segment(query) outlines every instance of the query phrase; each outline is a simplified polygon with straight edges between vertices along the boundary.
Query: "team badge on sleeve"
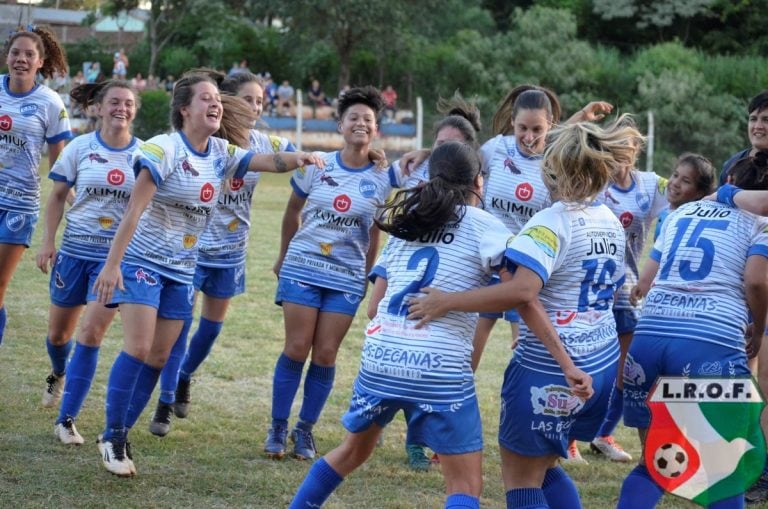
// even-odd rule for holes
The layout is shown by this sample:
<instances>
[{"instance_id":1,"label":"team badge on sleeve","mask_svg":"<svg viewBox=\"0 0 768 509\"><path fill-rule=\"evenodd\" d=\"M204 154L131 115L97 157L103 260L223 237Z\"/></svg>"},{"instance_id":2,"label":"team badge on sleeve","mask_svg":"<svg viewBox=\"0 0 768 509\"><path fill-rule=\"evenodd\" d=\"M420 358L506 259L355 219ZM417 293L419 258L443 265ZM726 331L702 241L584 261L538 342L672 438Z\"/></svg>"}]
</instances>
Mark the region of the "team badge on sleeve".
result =
<instances>
[{"instance_id":1,"label":"team badge on sleeve","mask_svg":"<svg viewBox=\"0 0 768 509\"><path fill-rule=\"evenodd\" d=\"M559 244L557 236L552 230L544 226L537 225L523 231L520 235L530 237L539 248L549 257L554 257L559 248Z\"/></svg>"},{"instance_id":2,"label":"team badge on sleeve","mask_svg":"<svg viewBox=\"0 0 768 509\"><path fill-rule=\"evenodd\" d=\"M659 377L646 400L652 416L646 442L645 457L647 468L653 479L666 491L705 506L744 492L761 474L765 460L766 445L760 426L760 415L765 405L756 383L750 378L701 378Z\"/></svg>"},{"instance_id":3,"label":"team badge on sleeve","mask_svg":"<svg viewBox=\"0 0 768 509\"><path fill-rule=\"evenodd\" d=\"M141 152L151 161L156 164L160 164L164 157L164 153L163 149L159 146L155 144L151 143L143 143L140 148Z\"/></svg>"}]
</instances>

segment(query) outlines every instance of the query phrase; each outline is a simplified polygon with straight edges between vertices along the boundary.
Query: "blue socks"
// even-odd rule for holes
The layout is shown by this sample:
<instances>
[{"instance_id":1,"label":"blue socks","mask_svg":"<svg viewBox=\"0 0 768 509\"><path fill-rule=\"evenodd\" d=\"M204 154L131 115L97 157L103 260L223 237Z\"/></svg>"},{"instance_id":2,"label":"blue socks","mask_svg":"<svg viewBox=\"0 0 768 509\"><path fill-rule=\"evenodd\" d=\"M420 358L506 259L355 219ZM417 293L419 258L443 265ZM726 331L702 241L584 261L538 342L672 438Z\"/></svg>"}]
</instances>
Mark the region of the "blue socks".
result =
<instances>
[{"instance_id":1,"label":"blue socks","mask_svg":"<svg viewBox=\"0 0 768 509\"><path fill-rule=\"evenodd\" d=\"M582 507L577 489L575 484L562 467L558 466L547 470L545 476L542 487L549 509L581 509Z\"/></svg>"},{"instance_id":2,"label":"blue socks","mask_svg":"<svg viewBox=\"0 0 768 509\"><path fill-rule=\"evenodd\" d=\"M508 509L548 509L547 501L541 488L519 488L515 489L512 489L506 492L506 503Z\"/></svg>"},{"instance_id":3,"label":"blue socks","mask_svg":"<svg viewBox=\"0 0 768 509\"><path fill-rule=\"evenodd\" d=\"M614 384L610 395L607 412L602 424L597 434L597 437L611 436L622 417L623 411L623 390L620 389Z\"/></svg>"},{"instance_id":4,"label":"blue socks","mask_svg":"<svg viewBox=\"0 0 768 509\"><path fill-rule=\"evenodd\" d=\"M312 424L316 423L332 389L335 376L335 366L325 367L310 363L304 383L304 395L299 417L302 422Z\"/></svg>"},{"instance_id":5,"label":"blue socks","mask_svg":"<svg viewBox=\"0 0 768 509\"><path fill-rule=\"evenodd\" d=\"M61 375L65 373L67 364L68 357L73 345L73 341L71 340L64 344L59 346L53 345L46 336L46 346L51 362L53 372L57 375Z\"/></svg>"},{"instance_id":6,"label":"blue socks","mask_svg":"<svg viewBox=\"0 0 768 509\"><path fill-rule=\"evenodd\" d=\"M4 333L4 330L6 325L7 317L6 308L3 306L0 310L0 345L2 345Z\"/></svg>"},{"instance_id":7,"label":"blue socks","mask_svg":"<svg viewBox=\"0 0 768 509\"><path fill-rule=\"evenodd\" d=\"M114 438L124 438L126 431L126 418L130 401L144 362L122 351L118 355L111 369L107 387L106 400L106 428L102 438L106 440Z\"/></svg>"},{"instance_id":8,"label":"blue socks","mask_svg":"<svg viewBox=\"0 0 768 509\"><path fill-rule=\"evenodd\" d=\"M80 343L76 343L72 357L70 361L58 418L56 423L62 423L69 417L76 418L89 391L96 371L100 347L87 346Z\"/></svg>"},{"instance_id":9,"label":"blue socks","mask_svg":"<svg viewBox=\"0 0 768 509\"><path fill-rule=\"evenodd\" d=\"M617 505L617 509L646 509L651 507L655 507L664 494L663 490L655 483L644 465L638 465L631 471L625 479L622 485L619 498Z\"/></svg>"},{"instance_id":10,"label":"blue socks","mask_svg":"<svg viewBox=\"0 0 768 509\"><path fill-rule=\"evenodd\" d=\"M465 494L456 493L448 496L445 501L445 509L479 509L479 498Z\"/></svg>"},{"instance_id":11,"label":"blue socks","mask_svg":"<svg viewBox=\"0 0 768 509\"><path fill-rule=\"evenodd\" d=\"M344 479L328 465L323 457L313 464L290 504L289 509L303 509L309 507L321 507L330 495L339 485Z\"/></svg>"},{"instance_id":12,"label":"blue socks","mask_svg":"<svg viewBox=\"0 0 768 509\"><path fill-rule=\"evenodd\" d=\"M130 402L125 422L125 426L129 431L133 426L151 398L152 393L157 383L161 370L142 363L141 367Z\"/></svg>"},{"instance_id":13,"label":"blue socks","mask_svg":"<svg viewBox=\"0 0 768 509\"><path fill-rule=\"evenodd\" d=\"M179 373L179 378L189 381L192 375L199 367L208 356L214 343L221 331L223 326L223 322L211 321L201 316L197 330L190 341L188 349Z\"/></svg>"},{"instance_id":14,"label":"blue socks","mask_svg":"<svg viewBox=\"0 0 768 509\"><path fill-rule=\"evenodd\" d=\"M187 338L192 322L192 318L184 320L183 325L178 337L160 374L160 394L159 398L160 402L167 404L173 404L175 401L175 395L179 374L179 368L185 355L186 349Z\"/></svg>"},{"instance_id":15,"label":"blue socks","mask_svg":"<svg viewBox=\"0 0 768 509\"><path fill-rule=\"evenodd\" d=\"M292 360L282 352L277 361L273 378L272 409L272 419L286 425L289 417L292 404L299 387L303 370L304 362Z\"/></svg>"}]
</instances>

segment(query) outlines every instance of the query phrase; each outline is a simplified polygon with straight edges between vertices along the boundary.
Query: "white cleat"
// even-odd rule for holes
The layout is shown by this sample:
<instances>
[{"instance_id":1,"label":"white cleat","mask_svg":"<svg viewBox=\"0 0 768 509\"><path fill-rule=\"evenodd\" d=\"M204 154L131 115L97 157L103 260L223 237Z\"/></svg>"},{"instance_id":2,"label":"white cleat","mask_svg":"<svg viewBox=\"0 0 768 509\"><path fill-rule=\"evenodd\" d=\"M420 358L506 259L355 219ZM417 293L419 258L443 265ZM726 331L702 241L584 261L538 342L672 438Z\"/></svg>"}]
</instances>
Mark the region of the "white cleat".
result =
<instances>
[{"instance_id":1,"label":"white cleat","mask_svg":"<svg viewBox=\"0 0 768 509\"><path fill-rule=\"evenodd\" d=\"M52 372L46 379L46 388L43 393L41 403L43 407L49 408L57 406L62 396L64 388L65 379L65 375L57 375Z\"/></svg>"},{"instance_id":2,"label":"white cleat","mask_svg":"<svg viewBox=\"0 0 768 509\"><path fill-rule=\"evenodd\" d=\"M132 468L132 461L126 456L126 442L121 440L104 440L100 435L97 442L103 465L111 473L120 477L132 477L135 473L135 467Z\"/></svg>"},{"instance_id":3,"label":"white cleat","mask_svg":"<svg viewBox=\"0 0 768 509\"><path fill-rule=\"evenodd\" d=\"M567 449L567 456L564 458L560 457L560 463L564 465L588 465L588 463L582 456L577 446L577 441L571 441Z\"/></svg>"},{"instance_id":4,"label":"white cleat","mask_svg":"<svg viewBox=\"0 0 768 509\"><path fill-rule=\"evenodd\" d=\"M67 419L62 423L55 424L54 432L55 436L65 445L82 445L84 441L83 437L78 432L75 426L74 421L71 417L67 417Z\"/></svg>"},{"instance_id":5,"label":"white cleat","mask_svg":"<svg viewBox=\"0 0 768 509\"><path fill-rule=\"evenodd\" d=\"M597 437L591 442L590 447L594 452L605 455L609 460L619 462L628 462L632 461L632 456L628 453L618 444L617 444L612 436L606 436L604 437Z\"/></svg>"}]
</instances>

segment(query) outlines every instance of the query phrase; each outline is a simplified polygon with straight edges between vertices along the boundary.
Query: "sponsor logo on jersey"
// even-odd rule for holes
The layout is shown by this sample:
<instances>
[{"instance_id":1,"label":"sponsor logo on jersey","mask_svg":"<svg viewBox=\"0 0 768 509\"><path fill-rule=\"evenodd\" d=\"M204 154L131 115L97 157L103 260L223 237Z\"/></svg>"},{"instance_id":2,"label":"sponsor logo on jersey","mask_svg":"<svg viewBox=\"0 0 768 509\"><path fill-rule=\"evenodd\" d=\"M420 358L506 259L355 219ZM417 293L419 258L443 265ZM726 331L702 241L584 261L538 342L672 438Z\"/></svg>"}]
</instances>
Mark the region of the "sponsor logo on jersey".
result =
<instances>
[{"instance_id":1,"label":"sponsor logo on jersey","mask_svg":"<svg viewBox=\"0 0 768 509\"><path fill-rule=\"evenodd\" d=\"M244 179L240 178L234 178L230 180L230 189L233 191L237 191L243 187L244 183Z\"/></svg>"},{"instance_id":2,"label":"sponsor logo on jersey","mask_svg":"<svg viewBox=\"0 0 768 509\"><path fill-rule=\"evenodd\" d=\"M156 164L160 164L164 157L164 153L163 149L159 146L155 144L151 143L143 143L140 148L141 152L151 161Z\"/></svg>"},{"instance_id":3,"label":"sponsor logo on jersey","mask_svg":"<svg viewBox=\"0 0 768 509\"><path fill-rule=\"evenodd\" d=\"M556 325L566 325L575 319L578 313L574 311L556 311Z\"/></svg>"},{"instance_id":4,"label":"sponsor logo on jersey","mask_svg":"<svg viewBox=\"0 0 768 509\"><path fill-rule=\"evenodd\" d=\"M187 234L186 233L183 237L183 245L185 249L190 249L196 245L197 241L197 237L193 235Z\"/></svg>"},{"instance_id":5,"label":"sponsor logo on jersey","mask_svg":"<svg viewBox=\"0 0 768 509\"><path fill-rule=\"evenodd\" d=\"M6 131L10 131L13 125L13 123L12 119L8 114L0 116L0 130Z\"/></svg>"},{"instance_id":6,"label":"sponsor logo on jersey","mask_svg":"<svg viewBox=\"0 0 768 509\"><path fill-rule=\"evenodd\" d=\"M553 231L546 227L541 225L537 225L523 231L520 235L530 237L539 248L549 257L554 257L558 249L559 245L557 236Z\"/></svg>"},{"instance_id":7,"label":"sponsor logo on jersey","mask_svg":"<svg viewBox=\"0 0 768 509\"><path fill-rule=\"evenodd\" d=\"M368 179L362 179L359 184L359 190L362 196L369 199L374 197L376 193L377 189L376 183Z\"/></svg>"},{"instance_id":8,"label":"sponsor logo on jersey","mask_svg":"<svg viewBox=\"0 0 768 509\"><path fill-rule=\"evenodd\" d=\"M227 227L228 231L232 232L236 231L240 222L239 219L234 219L229 223Z\"/></svg>"},{"instance_id":9,"label":"sponsor logo on jersey","mask_svg":"<svg viewBox=\"0 0 768 509\"><path fill-rule=\"evenodd\" d=\"M17 232L22 229L26 222L26 214L8 214L6 217L6 225L9 230L13 232Z\"/></svg>"},{"instance_id":10,"label":"sponsor logo on jersey","mask_svg":"<svg viewBox=\"0 0 768 509\"><path fill-rule=\"evenodd\" d=\"M68 114L66 109L62 109L59 114L58 117L59 120L62 120L68 118Z\"/></svg>"},{"instance_id":11,"label":"sponsor logo on jersey","mask_svg":"<svg viewBox=\"0 0 768 509\"><path fill-rule=\"evenodd\" d=\"M504 167L508 169L512 174L519 175L521 174L521 170L518 169L514 162L511 158L506 158L504 161Z\"/></svg>"},{"instance_id":12,"label":"sponsor logo on jersey","mask_svg":"<svg viewBox=\"0 0 768 509\"><path fill-rule=\"evenodd\" d=\"M630 227L632 225L634 217L632 213L628 211L624 211L619 217L620 221L622 225L625 229Z\"/></svg>"},{"instance_id":13,"label":"sponsor logo on jersey","mask_svg":"<svg viewBox=\"0 0 768 509\"><path fill-rule=\"evenodd\" d=\"M343 213L349 211L352 205L352 202L349 196L345 194L343 194L335 197L333 201L333 205L334 209L338 211Z\"/></svg>"},{"instance_id":14,"label":"sponsor logo on jersey","mask_svg":"<svg viewBox=\"0 0 768 509\"><path fill-rule=\"evenodd\" d=\"M214 161L214 171L217 177L223 178L226 172L226 160L223 158L219 158Z\"/></svg>"},{"instance_id":15,"label":"sponsor logo on jersey","mask_svg":"<svg viewBox=\"0 0 768 509\"><path fill-rule=\"evenodd\" d=\"M650 198L647 193L641 192L636 194L635 199L637 204L642 211L647 211L650 207Z\"/></svg>"},{"instance_id":16,"label":"sponsor logo on jersey","mask_svg":"<svg viewBox=\"0 0 768 509\"><path fill-rule=\"evenodd\" d=\"M108 161L107 159L103 157L99 154L95 152L91 153L90 153L88 157L89 161L94 161L98 163L107 163Z\"/></svg>"},{"instance_id":17,"label":"sponsor logo on jersey","mask_svg":"<svg viewBox=\"0 0 768 509\"><path fill-rule=\"evenodd\" d=\"M329 175L323 173L320 177L320 181L330 186L331 187L338 187L339 184Z\"/></svg>"},{"instance_id":18,"label":"sponsor logo on jersey","mask_svg":"<svg viewBox=\"0 0 768 509\"><path fill-rule=\"evenodd\" d=\"M552 384L547 386L539 387L534 386L530 387L532 409L534 414L556 416L567 416L576 414L584 405L584 400L572 394L571 390L566 386Z\"/></svg>"},{"instance_id":19,"label":"sponsor logo on jersey","mask_svg":"<svg viewBox=\"0 0 768 509\"><path fill-rule=\"evenodd\" d=\"M660 178L657 182L657 189L660 194L665 194L668 186L668 179L664 178Z\"/></svg>"},{"instance_id":20,"label":"sponsor logo on jersey","mask_svg":"<svg viewBox=\"0 0 768 509\"><path fill-rule=\"evenodd\" d=\"M122 185L125 181L125 174L119 169L111 169L107 174L107 182L112 185L117 186Z\"/></svg>"},{"instance_id":21,"label":"sponsor logo on jersey","mask_svg":"<svg viewBox=\"0 0 768 509\"><path fill-rule=\"evenodd\" d=\"M193 176L199 176L199 172L195 169L189 161L188 159L184 159L181 164L182 169L186 175L187 172Z\"/></svg>"},{"instance_id":22,"label":"sponsor logo on jersey","mask_svg":"<svg viewBox=\"0 0 768 509\"><path fill-rule=\"evenodd\" d=\"M200 194L200 199L204 202L208 202L212 200L215 193L215 188L211 183L207 182L201 187Z\"/></svg>"},{"instance_id":23,"label":"sponsor logo on jersey","mask_svg":"<svg viewBox=\"0 0 768 509\"><path fill-rule=\"evenodd\" d=\"M515 190L515 197L521 201L528 201L532 199L534 193L534 189L532 185L526 182L527 183L522 183L517 186Z\"/></svg>"},{"instance_id":24,"label":"sponsor logo on jersey","mask_svg":"<svg viewBox=\"0 0 768 509\"><path fill-rule=\"evenodd\" d=\"M99 217L98 221L101 228L107 230L105 229L110 229L114 223L114 219L109 217L105 217L101 216L103 217Z\"/></svg>"},{"instance_id":25,"label":"sponsor logo on jersey","mask_svg":"<svg viewBox=\"0 0 768 509\"><path fill-rule=\"evenodd\" d=\"M333 245L332 243L320 242L320 251L323 256L331 256L332 252Z\"/></svg>"},{"instance_id":26,"label":"sponsor logo on jersey","mask_svg":"<svg viewBox=\"0 0 768 509\"><path fill-rule=\"evenodd\" d=\"M228 144L227 148L227 152L229 156L230 157L234 157L234 156L236 152L237 148L236 146L232 144Z\"/></svg>"},{"instance_id":27,"label":"sponsor logo on jersey","mask_svg":"<svg viewBox=\"0 0 768 509\"><path fill-rule=\"evenodd\" d=\"M37 112L38 108L37 104L31 103L24 103L20 108L20 113L24 116L32 116Z\"/></svg>"},{"instance_id":28,"label":"sponsor logo on jersey","mask_svg":"<svg viewBox=\"0 0 768 509\"><path fill-rule=\"evenodd\" d=\"M143 269L143 268L139 268L135 273L135 277L137 282L144 282L150 286L154 286L158 283L157 279Z\"/></svg>"},{"instance_id":29,"label":"sponsor logo on jersey","mask_svg":"<svg viewBox=\"0 0 768 509\"><path fill-rule=\"evenodd\" d=\"M268 138L271 144L271 145L273 152L278 152L280 151L281 143L281 138L273 135L269 135Z\"/></svg>"}]
</instances>

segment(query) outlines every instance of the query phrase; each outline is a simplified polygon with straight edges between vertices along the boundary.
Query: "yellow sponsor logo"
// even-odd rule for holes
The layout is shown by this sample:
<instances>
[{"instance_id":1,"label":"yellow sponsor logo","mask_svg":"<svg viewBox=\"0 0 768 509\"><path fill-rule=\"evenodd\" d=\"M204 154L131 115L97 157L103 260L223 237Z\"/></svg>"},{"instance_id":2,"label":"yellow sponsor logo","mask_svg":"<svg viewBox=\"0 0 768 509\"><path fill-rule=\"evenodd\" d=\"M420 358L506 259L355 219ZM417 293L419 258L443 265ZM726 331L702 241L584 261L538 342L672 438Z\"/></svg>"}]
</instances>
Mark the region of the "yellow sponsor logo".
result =
<instances>
[{"instance_id":1,"label":"yellow sponsor logo","mask_svg":"<svg viewBox=\"0 0 768 509\"><path fill-rule=\"evenodd\" d=\"M521 235L530 237L535 243L547 256L554 257L558 250L559 244L557 235L551 230L544 226L538 225L527 229L521 233Z\"/></svg>"},{"instance_id":2,"label":"yellow sponsor logo","mask_svg":"<svg viewBox=\"0 0 768 509\"><path fill-rule=\"evenodd\" d=\"M159 146L155 144L151 143L145 143L141 146L141 150L147 158L156 164L160 164L164 157L164 153L163 149Z\"/></svg>"},{"instance_id":3,"label":"yellow sponsor logo","mask_svg":"<svg viewBox=\"0 0 768 509\"><path fill-rule=\"evenodd\" d=\"M235 232L237 229L240 222L238 219L234 219L228 224L227 229L231 232Z\"/></svg>"},{"instance_id":4,"label":"yellow sponsor logo","mask_svg":"<svg viewBox=\"0 0 768 509\"><path fill-rule=\"evenodd\" d=\"M321 242L320 245L321 254L324 256L330 256L332 252L332 247L334 246L330 243Z\"/></svg>"},{"instance_id":5,"label":"yellow sponsor logo","mask_svg":"<svg viewBox=\"0 0 768 509\"><path fill-rule=\"evenodd\" d=\"M506 243L506 247L509 248L512 244L516 236L514 235L510 235Z\"/></svg>"},{"instance_id":6,"label":"yellow sponsor logo","mask_svg":"<svg viewBox=\"0 0 768 509\"><path fill-rule=\"evenodd\" d=\"M59 120L62 120L68 118L68 114L66 110L67 109L62 109L59 114Z\"/></svg>"},{"instance_id":7,"label":"yellow sponsor logo","mask_svg":"<svg viewBox=\"0 0 768 509\"><path fill-rule=\"evenodd\" d=\"M271 135L268 136L268 137L272 147L273 152L278 152L280 151L281 143L281 138L277 136Z\"/></svg>"},{"instance_id":8,"label":"yellow sponsor logo","mask_svg":"<svg viewBox=\"0 0 768 509\"><path fill-rule=\"evenodd\" d=\"M110 229L114 223L114 219L109 217L100 217L98 220L101 228L107 230L105 229Z\"/></svg>"},{"instance_id":9,"label":"yellow sponsor logo","mask_svg":"<svg viewBox=\"0 0 768 509\"><path fill-rule=\"evenodd\" d=\"M230 157L233 157L235 154L237 146L236 148L236 146L232 144L228 144L227 149L227 151Z\"/></svg>"},{"instance_id":10,"label":"yellow sponsor logo","mask_svg":"<svg viewBox=\"0 0 768 509\"><path fill-rule=\"evenodd\" d=\"M664 178L659 178L657 185L658 191L661 194L665 194L668 184L668 179Z\"/></svg>"},{"instance_id":11,"label":"yellow sponsor logo","mask_svg":"<svg viewBox=\"0 0 768 509\"><path fill-rule=\"evenodd\" d=\"M305 176L306 172L306 170L304 166L302 166L298 168L297 167L296 172L300 178L303 178Z\"/></svg>"},{"instance_id":12,"label":"yellow sponsor logo","mask_svg":"<svg viewBox=\"0 0 768 509\"><path fill-rule=\"evenodd\" d=\"M196 245L197 241L197 237L193 235L185 234L183 238L183 245L185 249L190 249Z\"/></svg>"}]
</instances>

